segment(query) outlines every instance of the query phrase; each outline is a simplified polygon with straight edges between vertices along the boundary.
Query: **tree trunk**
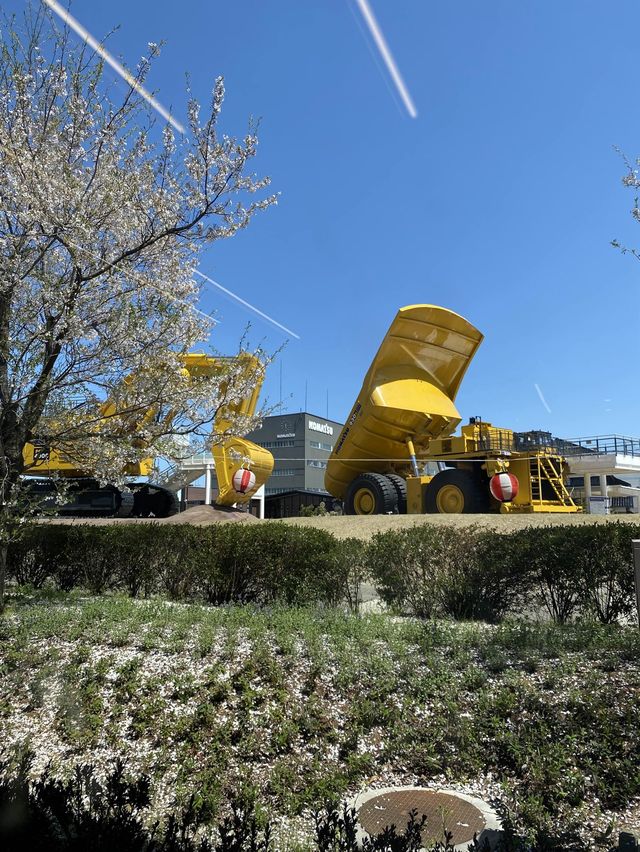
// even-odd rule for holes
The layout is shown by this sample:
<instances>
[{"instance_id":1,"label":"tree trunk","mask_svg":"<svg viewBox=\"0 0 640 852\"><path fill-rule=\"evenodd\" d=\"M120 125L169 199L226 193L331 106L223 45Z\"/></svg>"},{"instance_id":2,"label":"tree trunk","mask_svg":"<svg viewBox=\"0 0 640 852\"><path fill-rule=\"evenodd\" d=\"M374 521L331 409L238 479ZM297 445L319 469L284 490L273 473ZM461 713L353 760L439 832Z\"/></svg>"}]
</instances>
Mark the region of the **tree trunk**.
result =
<instances>
[{"instance_id":1,"label":"tree trunk","mask_svg":"<svg viewBox=\"0 0 640 852\"><path fill-rule=\"evenodd\" d=\"M6 473L8 466L6 457L0 457L0 470L4 474L4 478L0 485L0 613L4 612L5 600L6 570L9 543L15 530L16 516L12 514L10 503L16 487L17 476Z\"/></svg>"},{"instance_id":2,"label":"tree trunk","mask_svg":"<svg viewBox=\"0 0 640 852\"><path fill-rule=\"evenodd\" d=\"M4 612L5 604L5 584L6 570L8 546L6 541L2 541L0 544L0 613Z\"/></svg>"}]
</instances>

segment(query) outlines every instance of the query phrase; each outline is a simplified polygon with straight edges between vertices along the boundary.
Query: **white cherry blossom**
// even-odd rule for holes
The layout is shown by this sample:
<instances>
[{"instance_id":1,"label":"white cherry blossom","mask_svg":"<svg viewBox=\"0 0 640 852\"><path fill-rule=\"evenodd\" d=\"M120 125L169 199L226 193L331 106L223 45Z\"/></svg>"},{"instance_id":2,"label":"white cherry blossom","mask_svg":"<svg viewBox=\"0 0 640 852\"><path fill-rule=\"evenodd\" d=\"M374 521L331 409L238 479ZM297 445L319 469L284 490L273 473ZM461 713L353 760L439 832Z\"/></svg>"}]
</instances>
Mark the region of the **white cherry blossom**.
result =
<instances>
[{"instance_id":1,"label":"white cherry blossom","mask_svg":"<svg viewBox=\"0 0 640 852\"><path fill-rule=\"evenodd\" d=\"M220 134L218 124L225 94L222 77L215 80L208 114L202 121L198 104L189 95L187 135L177 140L170 126L161 127L134 87L123 92L109 81L99 57L56 24L45 7L31 7L22 30L4 28L0 60L0 513L5 519L23 470L21 453L26 442L43 435L54 446L73 446L99 480L118 481L127 463L149 455L175 452L174 434L203 437L220 406L241 397L256 379L242 364L230 364L220 376L190 381L180 371L180 356L210 338L210 321L195 308L200 290L194 278L200 248L248 226L253 214L277 201L265 192L269 182L249 171L259 143L253 126L241 140ZM111 395L124 410L96 432L99 404ZM159 417L144 423L144 430L133 435L132 427L148 409L175 413L171 424ZM141 85L159 48L151 43L134 76ZM238 434L255 425L247 420L232 424ZM0 530L0 551L7 540Z\"/></svg>"}]
</instances>

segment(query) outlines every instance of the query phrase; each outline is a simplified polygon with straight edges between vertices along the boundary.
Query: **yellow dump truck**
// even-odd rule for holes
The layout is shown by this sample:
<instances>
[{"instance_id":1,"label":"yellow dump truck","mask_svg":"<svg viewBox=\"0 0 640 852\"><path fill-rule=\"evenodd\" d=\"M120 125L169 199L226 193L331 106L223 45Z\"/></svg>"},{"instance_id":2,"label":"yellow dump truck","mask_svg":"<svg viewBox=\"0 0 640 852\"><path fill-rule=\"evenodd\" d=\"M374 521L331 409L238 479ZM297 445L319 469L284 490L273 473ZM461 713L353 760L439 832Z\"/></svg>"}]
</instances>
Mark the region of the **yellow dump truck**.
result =
<instances>
[{"instance_id":1,"label":"yellow dump truck","mask_svg":"<svg viewBox=\"0 0 640 852\"><path fill-rule=\"evenodd\" d=\"M452 435L462 420L454 401L465 373L483 338L482 333L457 313L434 305L412 305L400 309L370 366L359 395L338 438L328 462L325 478L326 491L344 501L346 514L414 513L543 512L579 512L565 485L566 462L552 448L537 446L529 433L516 433L473 417L457 437Z\"/></svg>"}]
</instances>

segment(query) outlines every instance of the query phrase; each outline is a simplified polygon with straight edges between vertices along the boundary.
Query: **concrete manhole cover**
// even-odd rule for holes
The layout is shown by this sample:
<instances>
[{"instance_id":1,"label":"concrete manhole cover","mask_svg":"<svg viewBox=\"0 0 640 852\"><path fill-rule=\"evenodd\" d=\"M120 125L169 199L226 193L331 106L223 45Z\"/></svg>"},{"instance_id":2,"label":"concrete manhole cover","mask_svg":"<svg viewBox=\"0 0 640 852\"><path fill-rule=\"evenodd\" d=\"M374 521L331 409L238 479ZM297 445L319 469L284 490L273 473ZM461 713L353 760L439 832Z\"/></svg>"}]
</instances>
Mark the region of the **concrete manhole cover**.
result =
<instances>
[{"instance_id":1,"label":"concrete manhole cover","mask_svg":"<svg viewBox=\"0 0 640 852\"><path fill-rule=\"evenodd\" d=\"M424 813L427 818L422 834L422 840L425 847L429 848L437 842L444 842L445 830L453 833L452 842L456 849L466 850L474 835L482 842L486 837L491 845L495 843L500 826L496 816L487 804L478 799L449 790L437 790L413 787L402 787L368 791L359 795L352 804L356 810L362 834L371 835L380 834L386 826L395 825L398 833L404 833L410 818L411 811L416 810L418 822Z\"/></svg>"}]
</instances>

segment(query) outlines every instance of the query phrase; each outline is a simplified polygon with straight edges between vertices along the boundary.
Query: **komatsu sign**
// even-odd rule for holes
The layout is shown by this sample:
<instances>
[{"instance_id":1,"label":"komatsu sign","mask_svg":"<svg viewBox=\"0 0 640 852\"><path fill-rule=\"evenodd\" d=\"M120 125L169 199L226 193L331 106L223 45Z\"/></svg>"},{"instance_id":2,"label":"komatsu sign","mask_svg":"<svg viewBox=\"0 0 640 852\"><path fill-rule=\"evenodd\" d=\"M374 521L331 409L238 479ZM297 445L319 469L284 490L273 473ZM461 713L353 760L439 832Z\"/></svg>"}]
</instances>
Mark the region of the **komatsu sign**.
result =
<instances>
[{"instance_id":1,"label":"komatsu sign","mask_svg":"<svg viewBox=\"0 0 640 852\"><path fill-rule=\"evenodd\" d=\"M322 433L333 436L334 430L332 426L326 423L320 423L313 420L308 420L308 429Z\"/></svg>"}]
</instances>

